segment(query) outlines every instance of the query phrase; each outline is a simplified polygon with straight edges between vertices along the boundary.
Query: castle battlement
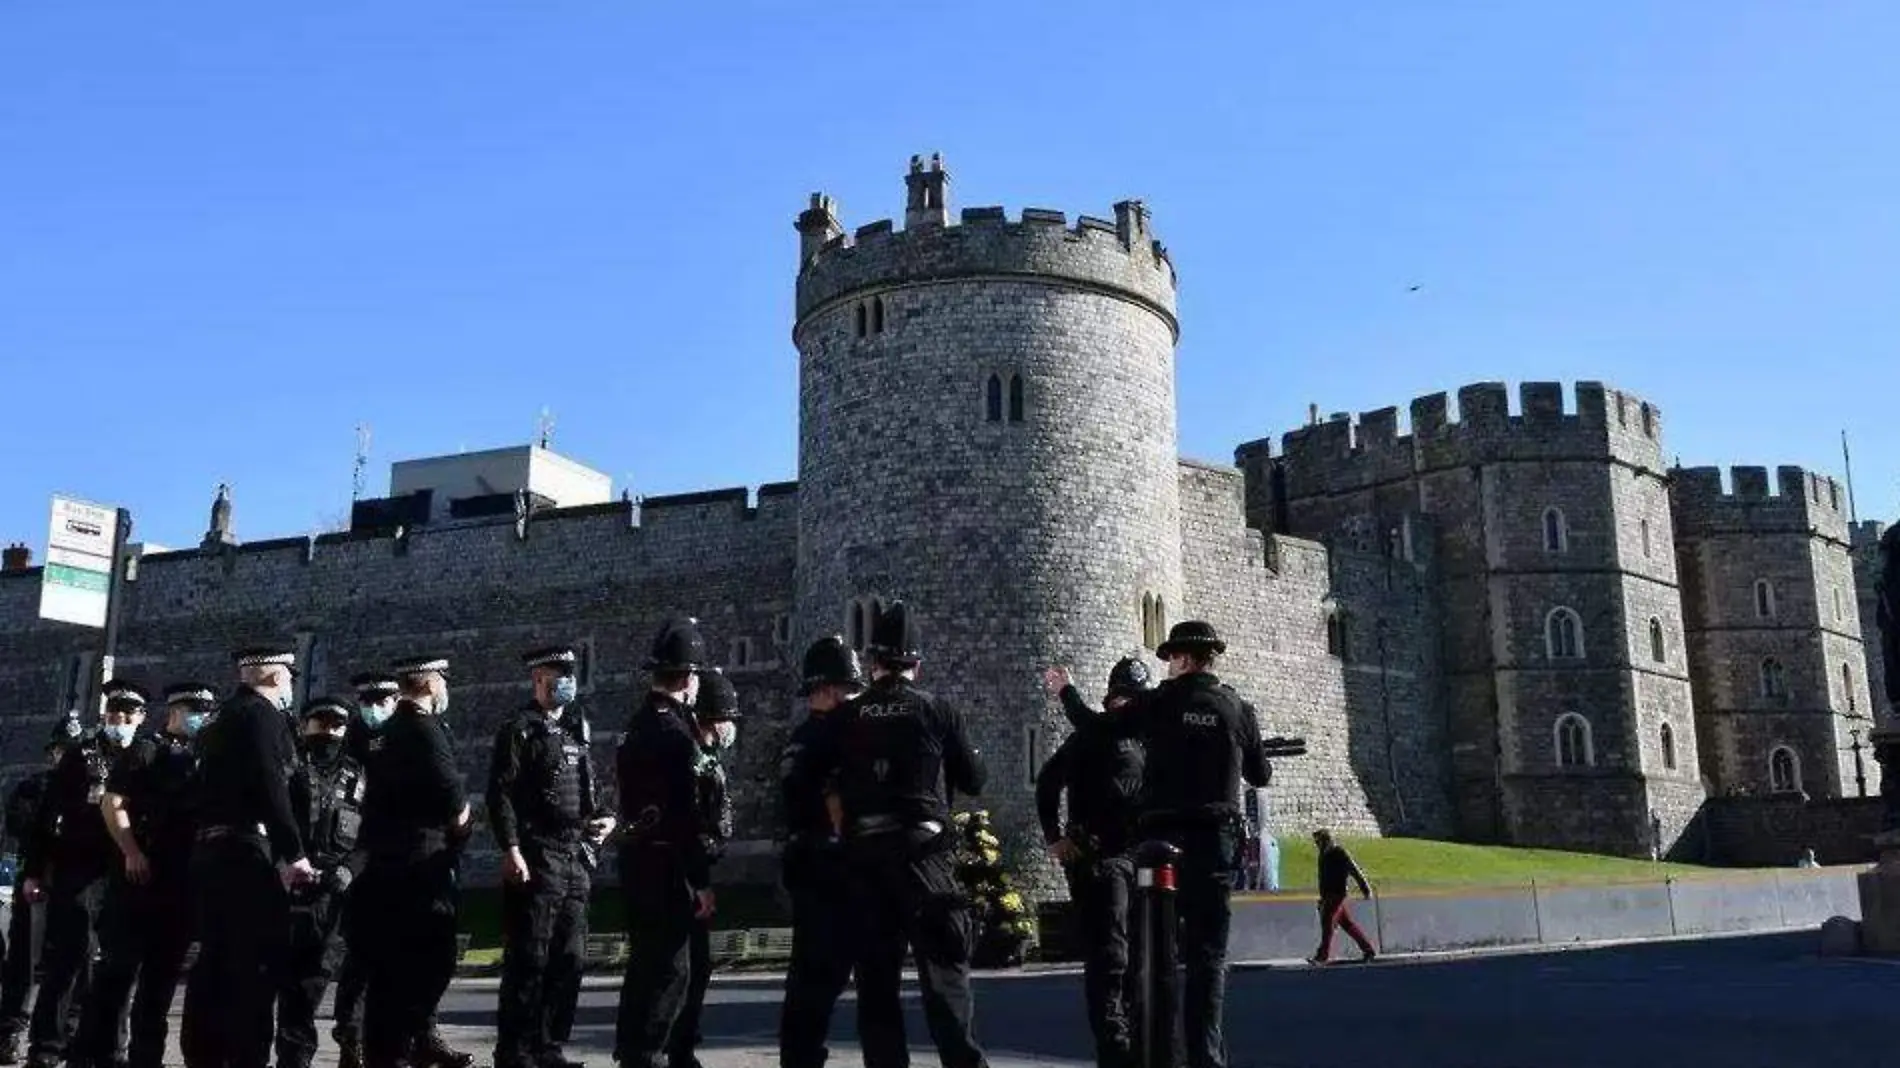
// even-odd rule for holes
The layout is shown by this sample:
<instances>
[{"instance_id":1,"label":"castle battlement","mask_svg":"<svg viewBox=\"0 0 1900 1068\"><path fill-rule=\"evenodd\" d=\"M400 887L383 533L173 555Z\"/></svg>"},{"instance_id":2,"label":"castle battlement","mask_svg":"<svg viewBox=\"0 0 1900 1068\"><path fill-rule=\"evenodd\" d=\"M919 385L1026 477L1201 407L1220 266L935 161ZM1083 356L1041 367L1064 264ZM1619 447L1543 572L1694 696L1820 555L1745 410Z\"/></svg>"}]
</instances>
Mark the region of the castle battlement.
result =
<instances>
[{"instance_id":1,"label":"castle battlement","mask_svg":"<svg viewBox=\"0 0 1900 1068\"><path fill-rule=\"evenodd\" d=\"M1690 535L1719 533L1818 533L1845 543L1849 541L1845 487L1835 479L1792 465L1777 466L1772 490L1767 467L1738 465L1729 469L1726 485L1722 468L1711 466L1676 469L1672 474L1671 494L1679 534Z\"/></svg>"},{"instance_id":2,"label":"castle battlement","mask_svg":"<svg viewBox=\"0 0 1900 1068\"><path fill-rule=\"evenodd\" d=\"M1872 549L1878 547L1886 531L1886 524L1876 520L1866 520L1850 523L1850 544L1856 549Z\"/></svg>"},{"instance_id":3,"label":"castle battlement","mask_svg":"<svg viewBox=\"0 0 1900 1068\"><path fill-rule=\"evenodd\" d=\"M1645 467L1660 468L1661 415L1655 405L1597 382L1576 382L1569 405L1562 382L1526 382L1519 385L1515 410L1505 382L1486 382L1464 386L1457 391L1455 416L1449 394L1442 392L1416 398L1409 404L1409 422L1402 426L1399 408L1387 407L1352 415L1342 413L1283 435L1280 455L1289 497L1296 498L1359 489L1425 472L1477 463L1516 460L1618 460ZM1244 443L1236 453L1243 465L1270 449L1269 441Z\"/></svg>"},{"instance_id":4,"label":"castle battlement","mask_svg":"<svg viewBox=\"0 0 1900 1068\"><path fill-rule=\"evenodd\" d=\"M801 268L797 281L797 314L801 320L835 301L859 292L981 276L1034 278L1114 292L1149 307L1179 333L1175 310L1176 274L1165 247L1151 235L1149 212L1139 200L1122 201L1113 206L1114 220L1084 215L1071 224L1065 212L1025 207L1013 221L1002 207L966 208L951 224L941 160L933 159L930 169L913 157L910 184L911 202L902 230L888 218L846 232L830 196L817 192L796 224L801 236Z\"/></svg>"}]
</instances>

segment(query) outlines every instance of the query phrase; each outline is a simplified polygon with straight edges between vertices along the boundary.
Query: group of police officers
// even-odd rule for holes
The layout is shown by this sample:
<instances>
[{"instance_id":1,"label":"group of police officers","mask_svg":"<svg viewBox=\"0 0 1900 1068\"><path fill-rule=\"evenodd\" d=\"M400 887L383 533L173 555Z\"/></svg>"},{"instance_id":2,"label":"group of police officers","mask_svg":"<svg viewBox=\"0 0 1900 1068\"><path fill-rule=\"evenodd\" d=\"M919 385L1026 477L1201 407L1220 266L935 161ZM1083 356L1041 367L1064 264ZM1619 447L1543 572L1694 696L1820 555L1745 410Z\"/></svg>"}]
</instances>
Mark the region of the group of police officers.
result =
<instances>
[{"instance_id":1,"label":"group of police officers","mask_svg":"<svg viewBox=\"0 0 1900 1068\"><path fill-rule=\"evenodd\" d=\"M456 964L460 858L473 826L449 730L449 661L421 656L352 679L354 698L311 697L293 714L297 667L292 650L258 646L235 654L239 686L221 702L212 686L182 682L164 691L162 724L141 732L151 694L125 679L107 683L102 724L88 731L70 714L48 742L49 769L19 785L7 802L6 830L22 842L22 864L0 979L0 1065L19 1063L24 1029L28 1068L161 1068L168 1012L194 939L179 1043L188 1067L309 1068L318 1046L317 1008L335 978L334 1032L343 1068L467 1068L474 1058L445 1045L434 1018ZM740 716L735 688L708 660L696 621L681 618L662 627L643 666L651 686L629 716L616 756L617 809L607 804L590 757L591 728L577 706L576 650L556 645L524 655L533 697L498 727L486 790L488 822L502 857L503 971L496 1022L494 1068L564 1068L580 985L592 875L609 840L615 841L628 936L613 1055L624 1068L698 1068L699 1022L710 972L711 872L733 830L722 753L733 745ZM971 905L956 881L952 800L981 795L986 771L958 710L917 684L922 655L915 622L901 601L875 619L863 663L840 636L821 638L803 654L800 692L809 706L779 761L786 822L782 880L793 904L794 937L779 1026L784 1068L822 1068L834 1005L855 979L858 1031L866 1068L904 1068L910 1063L899 987L907 955L915 962L929 1034L947 1068L987 1064L973 1030ZM1220 1022L1240 780L1264 786L1268 774L1253 708L1210 672L1224 646L1207 623L1179 623L1158 650L1172 677L1154 688L1140 659L1116 665L1103 712L1089 708L1062 667L1044 675L1076 730L1038 777L1038 811L1088 932L1088 1013L1103 1068L1136 1063L1141 1016L1128 935L1136 840L1157 836L1180 847L1184 1060L1194 1068L1225 1065ZM44 932L34 932L30 903L44 902ZM37 940L41 978L28 1018Z\"/></svg>"}]
</instances>

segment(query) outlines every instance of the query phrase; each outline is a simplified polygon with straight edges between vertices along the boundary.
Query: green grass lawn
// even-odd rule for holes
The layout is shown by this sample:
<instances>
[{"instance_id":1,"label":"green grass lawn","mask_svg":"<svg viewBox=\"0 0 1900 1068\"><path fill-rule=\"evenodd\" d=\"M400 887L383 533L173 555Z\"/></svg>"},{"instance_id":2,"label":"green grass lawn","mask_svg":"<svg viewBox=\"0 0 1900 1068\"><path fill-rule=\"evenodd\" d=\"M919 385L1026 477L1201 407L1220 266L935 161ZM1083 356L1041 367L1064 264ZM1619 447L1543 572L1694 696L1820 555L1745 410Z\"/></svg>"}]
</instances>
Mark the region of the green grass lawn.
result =
<instances>
[{"instance_id":1,"label":"green grass lawn","mask_svg":"<svg viewBox=\"0 0 1900 1068\"><path fill-rule=\"evenodd\" d=\"M1461 844L1418 839L1345 837L1341 839L1377 889L1521 886L1529 883L1574 885L1659 880L1665 877L1715 873L1717 869L1560 851ZM1284 890L1311 890L1317 881L1315 847L1309 837L1281 838L1281 885Z\"/></svg>"},{"instance_id":2,"label":"green grass lawn","mask_svg":"<svg viewBox=\"0 0 1900 1068\"><path fill-rule=\"evenodd\" d=\"M790 926L790 918L779 902L775 888L763 886L729 886L717 888L717 912L714 923L714 930L737 930ZM477 962L480 951L499 948L501 941L500 895L499 888L473 888L463 891L459 911L459 929L470 936L470 950L465 960ZM625 930L624 912L617 888L605 887L595 890L589 912L589 931L602 934L619 933Z\"/></svg>"}]
</instances>

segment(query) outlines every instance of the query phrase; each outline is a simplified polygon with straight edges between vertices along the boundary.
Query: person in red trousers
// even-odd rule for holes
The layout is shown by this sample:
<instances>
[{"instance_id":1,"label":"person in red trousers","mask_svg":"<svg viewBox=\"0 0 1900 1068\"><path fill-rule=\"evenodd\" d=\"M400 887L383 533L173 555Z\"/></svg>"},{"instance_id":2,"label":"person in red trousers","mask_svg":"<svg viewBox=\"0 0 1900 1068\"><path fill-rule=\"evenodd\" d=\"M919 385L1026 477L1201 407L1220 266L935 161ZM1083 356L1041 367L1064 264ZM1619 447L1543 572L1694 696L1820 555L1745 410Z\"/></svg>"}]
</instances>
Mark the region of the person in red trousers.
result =
<instances>
[{"instance_id":1,"label":"person in red trousers","mask_svg":"<svg viewBox=\"0 0 1900 1068\"><path fill-rule=\"evenodd\" d=\"M1314 832L1313 837L1318 853L1319 912L1322 938L1317 951L1308 963L1324 965L1329 962L1335 927L1342 930L1361 947L1362 961L1372 961L1377 955L1375 948L1351 915L1347 905L1347 881L1356 882L1362 899L1369 899L1371 894L1369 883L1346 849L1335 841L1330 831L1322 829Z\"/></svg>"}]
</instances>

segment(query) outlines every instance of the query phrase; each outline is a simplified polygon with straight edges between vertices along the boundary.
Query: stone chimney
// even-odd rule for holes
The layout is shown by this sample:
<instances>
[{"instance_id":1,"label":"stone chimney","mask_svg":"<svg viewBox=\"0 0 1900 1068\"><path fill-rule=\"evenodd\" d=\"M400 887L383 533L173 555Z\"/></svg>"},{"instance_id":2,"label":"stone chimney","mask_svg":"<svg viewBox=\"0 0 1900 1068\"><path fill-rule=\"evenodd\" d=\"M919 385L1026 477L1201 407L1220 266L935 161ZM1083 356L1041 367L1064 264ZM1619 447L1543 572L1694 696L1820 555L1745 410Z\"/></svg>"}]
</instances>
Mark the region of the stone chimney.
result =
<instances>
[{"instance_id":1,"label":"stone chimney","mask_svg":"<svg viewBox=\"0 0 1900 1068\"><path fill-rule=\"evenodd\" d=\"M32 550L24 544L16 543L7 546L0 554L0 573L17 573L29 570L32 562Z\"/></svg>"}]
</instances>

